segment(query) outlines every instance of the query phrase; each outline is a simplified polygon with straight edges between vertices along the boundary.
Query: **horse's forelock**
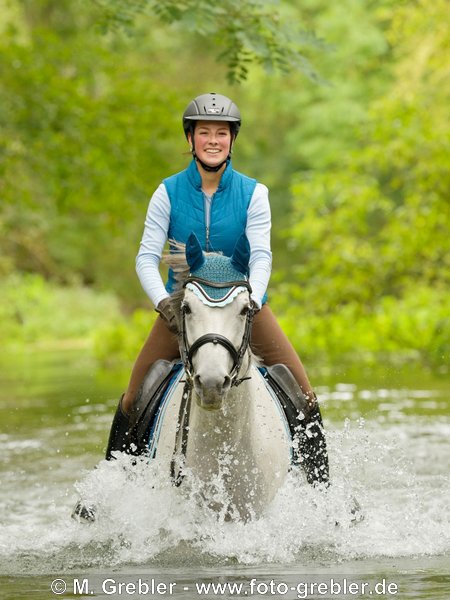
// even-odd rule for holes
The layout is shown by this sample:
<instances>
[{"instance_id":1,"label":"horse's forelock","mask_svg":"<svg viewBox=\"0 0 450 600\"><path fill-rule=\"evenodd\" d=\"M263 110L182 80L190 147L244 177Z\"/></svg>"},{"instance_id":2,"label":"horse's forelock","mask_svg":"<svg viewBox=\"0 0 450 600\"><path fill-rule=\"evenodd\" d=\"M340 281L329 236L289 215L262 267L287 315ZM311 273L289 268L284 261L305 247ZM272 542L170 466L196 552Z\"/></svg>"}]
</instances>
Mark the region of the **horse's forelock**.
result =
<instances>
[{"instance_id":1,"label":"horse's forelock","mask_svg":"<svg viewBox=\"0 0 450 600\"><path fill-rule=\"evenodd\" d=\"M189 275L189 267L186 260L185 251L185 244L170 240L171 253L168 252L163 255L163 261L167 266L173 270L176 283L175 291L171 294L170 301L177 315L180 317L181 313L181 304L184 298L185 293L185 289L183 285ZM253 353L249 347L250 360L260 366L262 362L261 358ZM223 254L217 253L205 253L205 257L216 256L223 256Z\"/></svg>"}]
</instances>

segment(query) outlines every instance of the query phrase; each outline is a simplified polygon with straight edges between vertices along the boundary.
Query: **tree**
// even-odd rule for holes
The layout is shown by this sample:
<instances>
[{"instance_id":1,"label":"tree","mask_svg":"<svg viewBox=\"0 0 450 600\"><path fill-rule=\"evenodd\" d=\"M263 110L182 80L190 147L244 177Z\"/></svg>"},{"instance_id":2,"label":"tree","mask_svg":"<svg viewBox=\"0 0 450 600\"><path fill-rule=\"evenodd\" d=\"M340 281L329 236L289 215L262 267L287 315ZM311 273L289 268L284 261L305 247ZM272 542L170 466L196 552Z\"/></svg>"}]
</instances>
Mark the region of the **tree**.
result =
<instances>
[{"instance_id":1,"label":"tree","mask_svg":"<svg viewBox=\"0 0 450 600\"><path fill-rule=\"evenodd\" d=\"M132 265L141 233L148 195L159 183L162 175L185 166L183 139L179 134L179 118L187 99L198 92L198 80L207 81L206 73L213 71L209 50L220 42L220 50L227 61L231 80L242 79L251 61L256 61L268 68L288 68L307 64L296 51L299 44L313 39L298 33L287 42L287 30L269 4L257 1L235 2L228 0L219 6L205 2L136 2L99 0L95 3L81 4L75 0L47 0L38 3L27 0L3 0L6 4L0 20L4 34L0 42L0 54L4 68L0 88L3 100L0 110L0 152L2 176L2 207L0 216L2 268L35 271L63 282L78 278L85 283L124 289L132 296L138 295L138 284L123 286L123 277L135 281L132 267L121 273L114 267L120 258L122 264ZM128 37L112 31L125 26L134 34ZM214 80L224 78L224 68L214 67ZM103 36L98 33L99 22L109 30ZM175 35L166 35L169 27Z\"/></svg>"},{"instance_id":2,"label":"tree","mask_svg":"<svg viewBox=\"0 0 450 600\"><path fill-rule=\"evenodd\" d=\"M449 203L450 187L450 130L446 115L450 101L450 86L447 75L450 67L450 33L446 19L447 3L443 0L432 6L422 1L394 8L387 37L393 46L392 82L383 94L371 102L368 122L359 127L358 141L353 150L342 156L339 169L336 164L325 170L300 173L293 188L295 199L295 223L288 230L290 248L296 259L283 290L285 298L297 297L298 302L284 305L287 325L298 344L320 347L333 354L365 350L372 352L408 350L420 353L422 360L436 364L448 363L450 347L450 322L448 314L450 281Z\"/></svg>"},{"instance_id":3,"label":"tree","mask_svg":"<svg viewBox=\"0 0 450 600\"><path fill-rule=\"evenodd\" d=\"M305 54L305 50L322 45L313 34L300 29L284 18L278 2L266 0L223 0L219 3L206 0L166 0L162 2L155 0L95 0L99 13L99 19L104 31L124 30L132 34L138 15L154 16L161 22L170 26L177 25L176 31L188 31L191 35L200 36L210 49L214 47L218 60L226 64L228 71L228 78L231 83L243 81L248 77L249 64L254 63L261 65L267 71L278 71L286 73L297 69L313 79L318 76Z\"/></svg>"}]
</instances>

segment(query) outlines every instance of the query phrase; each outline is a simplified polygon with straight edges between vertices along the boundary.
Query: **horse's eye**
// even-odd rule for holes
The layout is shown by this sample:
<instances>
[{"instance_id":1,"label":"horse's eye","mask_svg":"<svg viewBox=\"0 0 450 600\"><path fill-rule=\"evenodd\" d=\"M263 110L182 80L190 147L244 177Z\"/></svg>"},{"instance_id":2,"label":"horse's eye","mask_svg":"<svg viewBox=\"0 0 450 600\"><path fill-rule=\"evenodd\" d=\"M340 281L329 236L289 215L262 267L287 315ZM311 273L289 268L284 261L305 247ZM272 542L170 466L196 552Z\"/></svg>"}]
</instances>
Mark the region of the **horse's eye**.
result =
<instances>
[{"instance_id":1,"label":"horse's eye","mask_svg":"<svg viewBox=\"0 0 450 600\"><path fill-rule=\"evenodd\" d=\"M186 303L183 303L182 308L184 314L191 314L191 309L188 303L184 302Z\"/></svg>"},{"instance_id":2,"label":"horse's eye","mask_svg":"<svg viewBox=\"0 0 450 600\"><path fill-rule=\"evenodd\" d=\"M242 316L246 316L248 314L250 307L247 305L245 305L241 310L240 315Z\"/></svg>"}]
</instances>

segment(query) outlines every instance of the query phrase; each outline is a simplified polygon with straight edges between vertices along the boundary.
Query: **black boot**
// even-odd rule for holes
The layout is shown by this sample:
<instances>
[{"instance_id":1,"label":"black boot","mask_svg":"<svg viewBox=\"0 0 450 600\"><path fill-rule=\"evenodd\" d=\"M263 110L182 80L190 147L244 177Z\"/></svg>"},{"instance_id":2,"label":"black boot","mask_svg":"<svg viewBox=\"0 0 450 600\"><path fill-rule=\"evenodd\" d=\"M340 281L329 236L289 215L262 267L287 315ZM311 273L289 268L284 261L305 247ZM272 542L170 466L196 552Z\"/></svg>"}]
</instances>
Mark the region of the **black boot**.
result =
<instances>
[{"instance_id":1,"label":"black boot","mask_svg":"<svg viewBox=\"0 0 450 600\"><path fill-rule=\"evenodd\" d=\"M284 364L277 364L267 368L265 376L278 398L284 410L294 442L297 442L294 452L293 463L303 467L308 483L313 484L320 483L329 484L329 466L325 435L319 406L316 397L311 405L289 369Z\"/></svg>"},{"instance_id":2,"label":"black boot","mask_svg":"<svg viewBox=\"0 0 450 600\"><path fill-rule=\"evenodd\" d=\"M123 395L119 402L112 424L106 451L106 460L110 460L114 459L113 452L117 451L124 452L128 454L133 454L133 451L131 443L130 430L130 417L123 411L122 404Z\"/></svg>"},{"instance_id":3,"label":"black boot","mask_svg":"<svg viewBox=\"0 0 450 600\"><path fill-rule=\"evenodd\" d=\"M312 484L319 483L323 483L329 486L329 468L327 448L322 418L317 398L315 398L315 403L311 408L308 404L308 410L304 410L298 415L299 425L297 428L298 444L298 460L305 472L308 483Z\"/></svg>"},{"instance_id":4,"label":"black boot","mask_svg":"<svg viewBox=\"0 0 450 600\"><path fill-rule=\"evenodd\" d=\"M111 428L106 453L106 460L114 460L113 452L118 451L133 454L129 431L130 427L130 419L124 412L122 408L123 395L120 400L115 414L113 420ZM80 500L76 503L71 516L79 522L86 523L93 523L96 519L96 507L93 505L86 505Z\"/></svg>"}]
</instances>

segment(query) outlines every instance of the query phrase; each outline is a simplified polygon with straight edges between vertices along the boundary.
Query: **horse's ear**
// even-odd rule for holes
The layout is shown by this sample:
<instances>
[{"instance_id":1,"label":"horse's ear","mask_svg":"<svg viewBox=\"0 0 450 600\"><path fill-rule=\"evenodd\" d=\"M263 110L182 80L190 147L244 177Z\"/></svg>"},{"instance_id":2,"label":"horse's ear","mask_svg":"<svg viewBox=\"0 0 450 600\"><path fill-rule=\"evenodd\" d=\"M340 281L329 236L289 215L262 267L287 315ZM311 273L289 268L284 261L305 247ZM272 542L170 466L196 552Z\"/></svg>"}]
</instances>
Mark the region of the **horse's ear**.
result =
<instances>
[{"instance_id":1,"label":"horse's ear","mask_svg":"<svg viewBox=\"0 0 450 600\"><path fill-rule=\"evenodd\" d=\"M185 253L186 253L186 259L189 266L191 272L193 272L200 268L205 262L205 257L202 250L200 243L195 233L191 233L187 241Z\"/></svg>"},{"instance_id":2,"label":"horse's ear","mask_svg":"<svg viewBox=\"0 0 450 600\"><path fill-rule=\"evenodd\" d=\"M247 237L244 232L240 237L237 242L233 251L233 254L231 258L231 263L234 268L240 272L248 275L249 271L250 249L250 245Z\"/></svg>"}]
</instances>

